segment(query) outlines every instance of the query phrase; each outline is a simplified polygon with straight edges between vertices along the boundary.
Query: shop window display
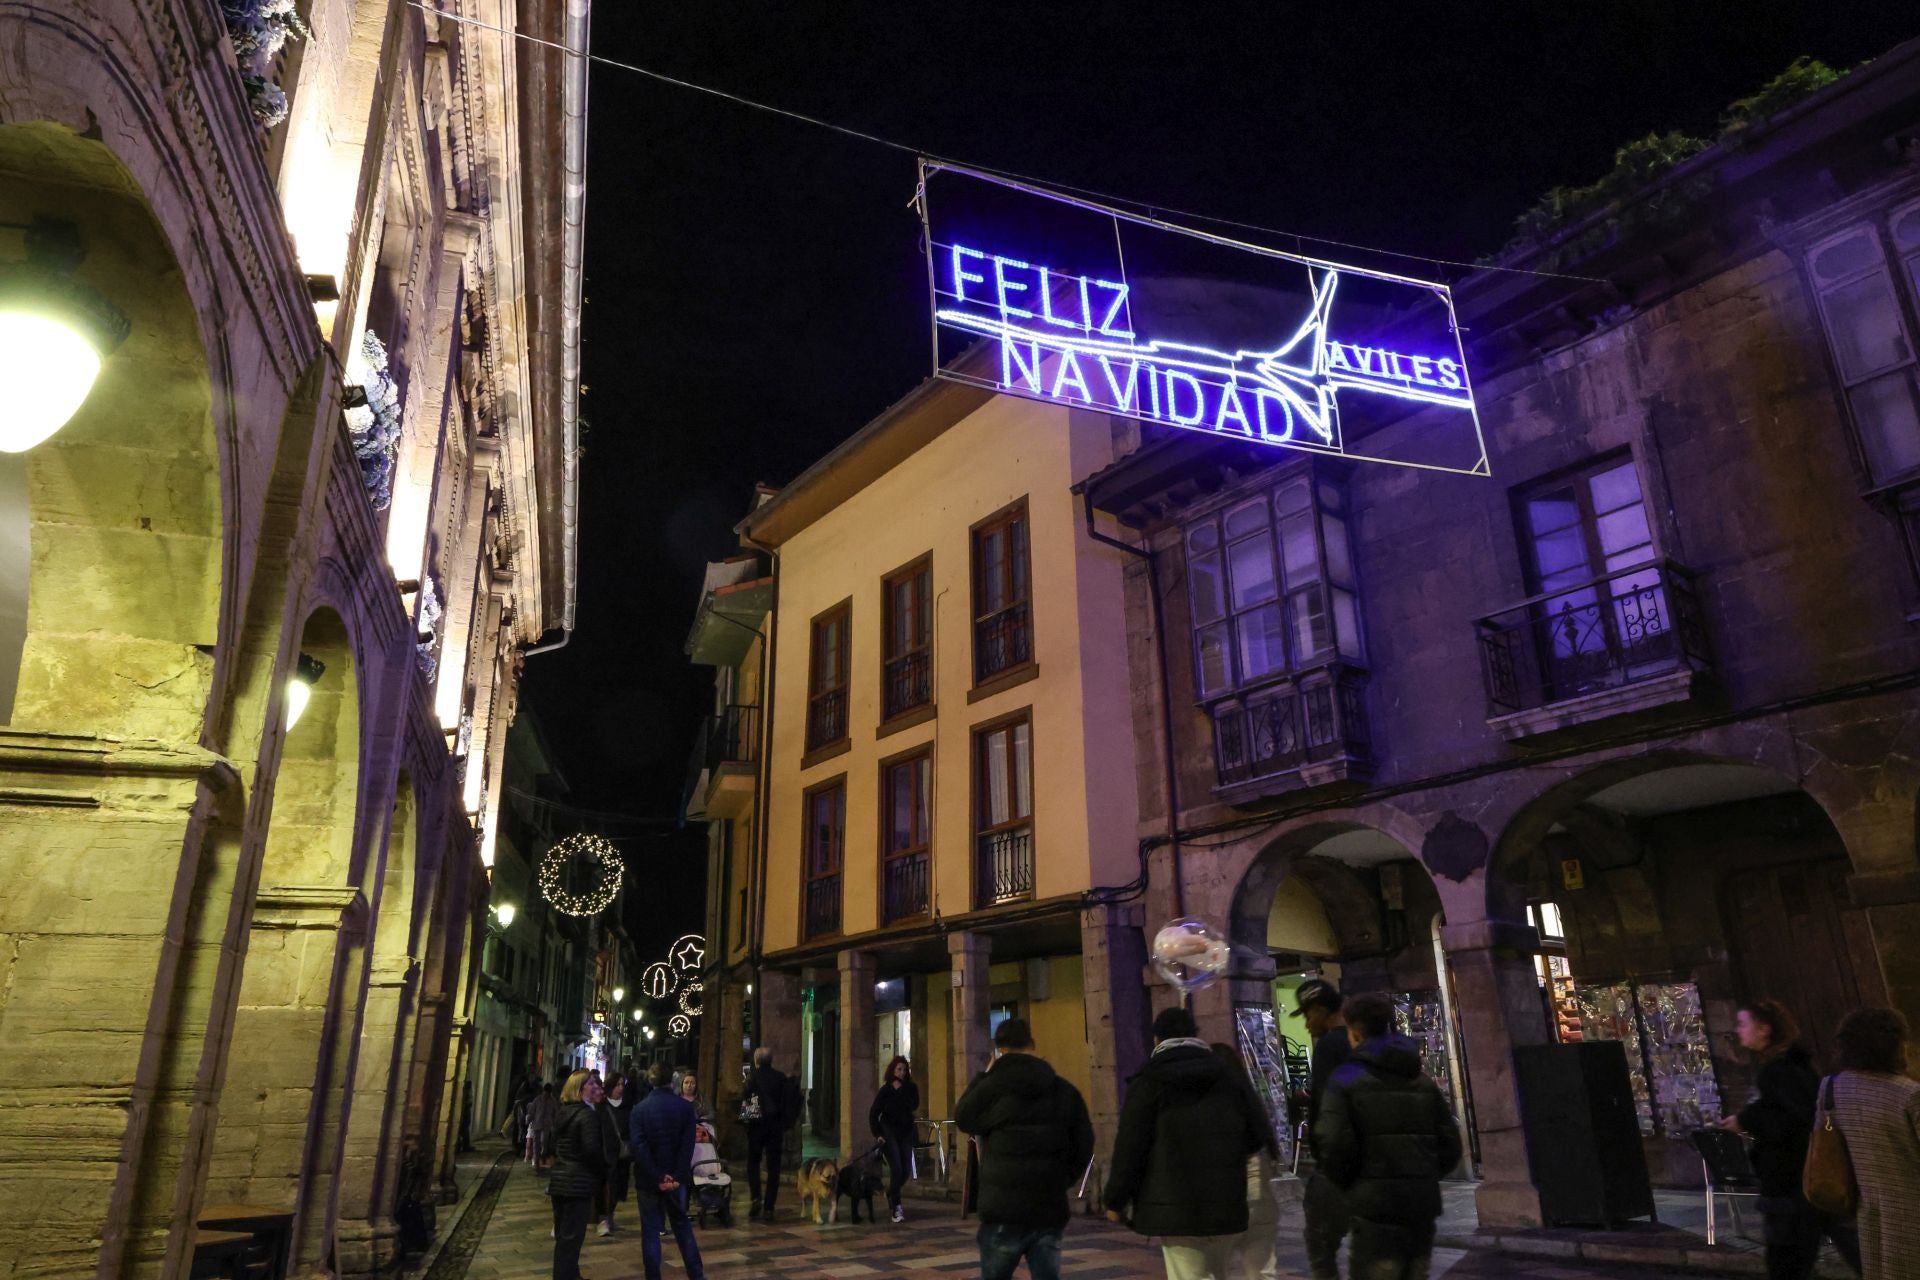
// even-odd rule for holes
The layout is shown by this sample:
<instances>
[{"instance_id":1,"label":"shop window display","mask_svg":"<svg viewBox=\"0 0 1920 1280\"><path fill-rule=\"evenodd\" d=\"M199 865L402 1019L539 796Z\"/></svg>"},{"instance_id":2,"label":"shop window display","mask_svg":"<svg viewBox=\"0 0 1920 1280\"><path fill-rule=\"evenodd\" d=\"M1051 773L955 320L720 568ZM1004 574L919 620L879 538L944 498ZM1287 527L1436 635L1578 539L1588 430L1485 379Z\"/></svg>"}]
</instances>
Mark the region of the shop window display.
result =
<instances>
[{"instance_id":1,"label":"shop window display","mask_svg":"<svg viewBox=\"0 0 1920 1280\"><path fill-rule=\"evenodd\" d=\"M1448 1042L1445 1008L1437 989L1401 993L1394 997L1396 1029L1413 1040L1420 1048L1423 1072L1437 1083L1449 1101L1457 1105L1459 1100L1453 1084Z\"/></svg>"},{"instance_id":2,"label":"shop window display","mask_svg":"<svg viewBox=\"0 0 1920 1280\"><path fill-rule=\"evenodd\" d=\"M1653 983L1576 984L1574 988L1583 1039L1624 1041L1642 1134L1679 1137L1717 1123L1721 1115L1721 1103L1697 987L1691 982Z\"/></svg>"},{"instance_id":3,"label":"shop window display","mask_svg":"<svg viewBox=\"0 0 1920 1280\"><path fill-rule=\"evenodd\" d=\"M1283 1044L1273 1009L1269 1007L1241 1006L1236 1009L1236 1030L1239 1050L1256 1090L1264 1102L1279 1145L1282 1167L1291 1167L1294 1145L1290 1077Z\"/></svg>"}]
</instances>

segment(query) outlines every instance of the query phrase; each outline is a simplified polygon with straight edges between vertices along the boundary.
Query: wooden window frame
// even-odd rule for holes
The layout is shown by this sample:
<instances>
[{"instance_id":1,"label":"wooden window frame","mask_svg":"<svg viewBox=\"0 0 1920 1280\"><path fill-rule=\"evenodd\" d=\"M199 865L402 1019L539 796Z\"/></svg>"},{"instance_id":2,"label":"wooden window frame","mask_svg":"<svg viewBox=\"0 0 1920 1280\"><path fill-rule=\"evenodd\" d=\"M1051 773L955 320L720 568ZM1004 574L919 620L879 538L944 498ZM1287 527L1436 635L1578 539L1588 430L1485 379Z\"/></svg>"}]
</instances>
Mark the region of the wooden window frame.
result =
<instances>
[{"instance_id":1,"label":"wooden window frame","mask_svg":"<svg viewBox=\"0 0 1920 1280\"><path fill-rule=\"evenodd\" d=\"M1634 566L1615 571L1605 569L1607 555L1599 539L1598 518L1594 511L1590 483L1594 476L1626 464L1632 465L1649 532L1649 553L1643 564L1654 564L1662 559L1661 536L1639 462L1630 449L1615 449L1517 487L1512 493L1515 525L1525 557L1523 564L1528 595L1545 594L1544 577L1539 565L1537 539L1527 512L1527 503L1564 488L1572 488L1579 512L1578 525L1587 557L1589 579L1630 572Z\"/></svg>"},{"instance_id":2,"label":"wooden window frame","mask_svg":"<svg viewBox=\"0 0 1920 1280\"><path fill-rule=\"evenodd\" d=\"M1037 667L1032 572L1032 526L1028 496L1024 495L969 526L970 633L973 688L976 692L986 688L997 689L1017 683L1028 669ZM998 529L1010 529L1017 525L1023 529L1022 550L1025 586L1023 595L1012 595L1011 571L1008 575L1008 603L1001 609L988 614L984 610L986 577L982 551L983 538ZM1006 613L1020 606L1025 606L1026 658L988 672L983 669L980 638L983 627L996 615ZM1013 565L1010 554L1006 564Z\"/></svg>"},{"instance_id":3,"label":"wooden window frame","mask_svg":"<svg viewBox=\"0 0 1920 1280\"><path fill-rule=\"evenodd\" d=\"M922 723L931 716L937 701L934 691L933 646L934 630L932 580L933 553L929 551L883 576L881 583L881 661L879 665L881 724L882 734L906 727L910 723ZM918 620L922 643L896 652L894 646L896 615L894 604L895 587L903 581L924 580L924 587L914 593L914 608L925 612ZM896 704L890 697L890 669L894 663L921 654L926 666L924 699Z\"/></svg>"},{"instance_id":4,"label":"wooden window frame","mask_svg":"<svg viewBox=\"0 0 1920 1280\"><path fill-rule=\"evenodd\" d=\"M1037 742L1032 705L1029 705L971 726L969 752L970 901L974 909L989 909L996 904L982 902L979 880L979 851L981 838L1028 827L1030 866L1037 869L1037 827L1038 789L1036 784ZM987 743L992 736L1023 723L1028 729L1027 770L1028 813L1001 823L989 825L983 821L988 787ZM1010 785L1009 798L1018 796L1018 788ZM1017 778L1009 777L1009 784L1017 782Z\"/></svg>"},{"instance_id":5,"label":"wooden window frame","mask_svg":"<svg viewBox=\"0 0 1920 1280\"><path fill-rule=\"evenodd\" d=\"M808 691L804 741L805 757L803 768L816 757L850 740L851 635L851 597L813 615L809 622ZM824 629L838 623L840 639L836 668L837 682L830 684L824 683L821 665L821 642ZM816 708L821 700L834 694L840 695L842 704L839 715L840 733L826 737L818 730Z\"/></svg>"},{"instance_id":6,"label":"wooden window frame","mask_svg":"<svg viewBox=\"0 0 1920 1280\"><path fill-rule=\"evenodd\" d=\"M932 872L932 846L936 819L934 801L936 789L933 763L934 745L931 741L880 760L878 768L880 801L877 807L879 826L876 841L879 915L883 926L927 918L931 914L933 893ZM899 849L891 848L893 791L890 783L893 770L924 761L926 766L921 800L926 813L926 826L919 844ZM927 861L927 904L920 911L898 916L887 915L886 879L889 862L922 855Z\"/></svg>"},{"instance_id":7,"label":"wooden window frame","mask_svg":"<svg viewBox=\"0 0 1920 1280\"><path fill-rule=\"evenodd\" d=\"M807 788L802 795L802 855L799 910L800 936L803 941L810 942L842 936L845 931L845 892L848 776L843 773ZM833 868L827 871L815 871L816 829L813 820L814 808L817 798L835 791L840 793L838 841ZM808 904L813 885L830 878L837 879L839 899L836 914L836 928L817 933L811 931Z\"/></svg>"}]
</instances>

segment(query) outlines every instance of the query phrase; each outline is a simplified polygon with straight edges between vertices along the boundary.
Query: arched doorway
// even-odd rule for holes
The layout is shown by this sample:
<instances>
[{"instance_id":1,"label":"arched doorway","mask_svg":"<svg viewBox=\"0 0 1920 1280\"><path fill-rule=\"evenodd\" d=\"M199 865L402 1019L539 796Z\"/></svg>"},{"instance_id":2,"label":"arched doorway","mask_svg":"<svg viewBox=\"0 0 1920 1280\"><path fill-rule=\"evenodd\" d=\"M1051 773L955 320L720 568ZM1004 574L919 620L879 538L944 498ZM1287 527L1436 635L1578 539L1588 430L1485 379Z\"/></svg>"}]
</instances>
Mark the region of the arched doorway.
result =
<instances>
[{"instance_id":1,"label":"arched doorway","mask_svg":"<svg viewBox=\"0 0 1920 1280\"><path fill-rule=\"evenodd\" d=\"M361 744L359 690L353 643L339 613L323 606L307 617L298 647L312 681L298 718L285 732L230 1043L207 1193L208 1199L274 1205L294 1212L295 1267L318 1263L330 1249L327 1232L338 1163L358 1000L364 977L371 914L355 861Z\"/></svg>"},{"instance_id":2,"label":"arched doorway","mask_svg":"<svg viewBox=\"0 0 1920 1280\"><path fill-rule=\"evenodd\" d=\"M1764 996L1782 1000L1797 1014L1815 1057L1828 1058L1833 1028L1846 1010L1887 1000L1866 912L1849 902L1845 882L1851 868L1846 847L1821 806L1789 776L1750 764L1687 756L1614 762L1568 781L1524 808L1499 843L1487 892L1494 911L1535 924L1541 936L1536 972L1544 1011L1558 1040L1619 1041L1626 1057L1650 1172L1657 1185L1698 1186L1701 1167L1690 1134L1712 1125L1749 1095L1754 1070L1733 1036L1739 1003Z\"/></svg>"},{"instance_id":3,"label":"arched doorway","mask_svg":"<svg viewBox=\"0 0 1920 1280\"><path fill-rule=\"evenodd\" d=\"M1276 839L1256 857L1235 894L1230 917L1230 937L1239 966L1270 975L1262 991L1243 980L1235 983L1235 1033L1271 1108L1289 1117L1282 1150L1290 1162L1304 1121L1311 1046L1304 1018L1296 1012L1298 987L1313 977L1333 981L1345 995L1379 991L1393 996L1399 1028L1420 1044L1425 1069L1452 1101L1464 1132L1470 1132L1470 1095L1444 955L1436 940L1442 911L1440 896L1422 862L1396 837L1369 825L1333 823L1299 828Z\"/></svg>"}]
</instances>

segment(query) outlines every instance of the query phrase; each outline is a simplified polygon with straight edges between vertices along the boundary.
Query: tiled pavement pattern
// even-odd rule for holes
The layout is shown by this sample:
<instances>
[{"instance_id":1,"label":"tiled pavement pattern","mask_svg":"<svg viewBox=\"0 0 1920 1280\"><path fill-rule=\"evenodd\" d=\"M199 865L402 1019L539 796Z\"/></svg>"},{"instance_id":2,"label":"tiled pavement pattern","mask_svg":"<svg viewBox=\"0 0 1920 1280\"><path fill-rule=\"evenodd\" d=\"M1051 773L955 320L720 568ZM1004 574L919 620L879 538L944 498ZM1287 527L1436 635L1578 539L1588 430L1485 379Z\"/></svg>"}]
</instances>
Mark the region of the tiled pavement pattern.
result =
<instances>
[{"instance_id":1,"label":"tiled pavement pattern","mask_svg":"<svg viewBox=\"0 0 1920 1280\"><path fill-rule=\"evenodd\" d=\"M744 1187L737 1197L736 1227L729 1230L713 1225L698 1233L708 1275L715 1280L864 1280L936 1280L979 1275L973 1221L963 1222L951 1205L908 1202L909 1222L850 1225L844 1203L840 1223L825 1227L802 1221L786 1194L779 1220L772 1224L746 1223ZM466 1271L466 1280L546 1280L551 1271L550 1206L541 1181L519 1162L500 1195L480 1245ZM1163 1280L1159 1249L1127 1231L1101 1221L1076 1219L1067 1236L1063 1272L1076 1280ZM1517 1280L1620 1280L1620 1272L1448 1250L1436 1253L1433 1274L1455 1280L1509 1276ZM581 1258L585 1280L637 1280L643 1276L636 1215L631 1201L616 1219L621 1229L608 1239L590 1234ZM1299 1280L1306 1271L1296 1232L1283 1227L1280 1263L1282 1280ZM666 1280L686 1277L670 1238L663 1241ZM1635 1267L1633 1280L1674 1280L1663 1274Z\"/></svg>"}]
</instances>

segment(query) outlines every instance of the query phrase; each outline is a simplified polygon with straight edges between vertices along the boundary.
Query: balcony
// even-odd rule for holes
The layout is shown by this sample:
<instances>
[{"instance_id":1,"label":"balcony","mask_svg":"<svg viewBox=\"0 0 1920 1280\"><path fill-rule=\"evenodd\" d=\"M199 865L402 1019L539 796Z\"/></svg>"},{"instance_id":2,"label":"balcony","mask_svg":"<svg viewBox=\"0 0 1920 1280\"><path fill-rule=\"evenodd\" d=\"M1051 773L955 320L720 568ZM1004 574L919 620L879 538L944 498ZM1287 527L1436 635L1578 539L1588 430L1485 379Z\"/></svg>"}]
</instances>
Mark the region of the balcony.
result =
<instances>
[{"instance_id":1,"label":"balcony","mask_svg":"<svg viewBox=\"0 0 1920 1280\"><path fill-rule=\"evenodd\" d=\"M1540 736L1595 722L1699 701L1708 690L1712 669L1693 572L1672 562L1660 561L1613 573L1558 592L1536 596L1476 622L1490 710L1489 723L1511 740Z\"/></svg>"},{"instance_id":2,"label":"balcony","mask_svg":"<svg viewBox=\"0 0 1920 1280\"><path fill-rule=\"evenodd\" d=\"M922 649L887 660L883 669L883 719L889 721L932 702L932 672L929 651Z\"/></svg>"},{"instance_id":3,"label":"balcony","mask_svg":"<svg viewBox=\"0 0 1920 1280\"><path fill-rule=\"evenodd\" d=\"M1304 672L1286 683L1248 693L1212 708L1218 795L1227 803L1241 803L1283 791L1303 789L1370 777L1373 766L1370 725L1365 698L1366 672L1341 663Z\"/></svg>"},{"instance_id":4,"label":"balcony","mask_svg":"<svg viewBox=\"0 0 1920 1280\"><path fill-rule=\"evenodd\" d=\"M1034 893L1033 835L1031 823L980 834L976 838L976 903L981 909L1032 898Z\"/></svg>"},{"instance_id":5,"label":"balcony","mask_svg":"<svg viewBox=\"0 0 1920 1280\"><path fill-rule=\"evenodd\" d=\"M926 850L890 856L883 863L882 905L883 923L890 924L925 916L929 908L929 860Z\"/></svg>"},{"instance_id":6,"label":"balcony","mask_svg":"<svg viewBox=\"0 0 1920 1280\"><path fill-rule=\"evenodd\" d=\"M1022 601L976 621L974 637L975 683L982 684L1033 661L1031 615L1029 603Z\"/></svg>"},{"instance_id":7,"label":"balcony","mask_svg":"<svg viewBox=\"0 0 1920 1280\"><path fill-rule=\"evenodd\" d=\"M809 701L806 739L808 752L815 751L842 741L848 737L848 691L843 687L815 694Z\"/></svg>"},{"instance_id":8,"label":"balcony","mask_svg":"<svg viewBox=\"0 0 1920 1280\"><path fill-rule=\"evenodd\" d=\"M759 708L753 705L733 704L702 722L691 756L687 794L687 817L697 819L735 818L743 815L751 804L758 756Z\"/></svg>"},{"instance_id":9,"label":"balcony","mask_svg":"<svg viewBox=\"0 0 1920 1280\"><path fill-rule=\"evenodd\" d=\"M833 936L841 932L841 874L835 872L817 877L807 882L804 897L804 924L805 937L810 940Z\"/></svg>"}]
</instances>

